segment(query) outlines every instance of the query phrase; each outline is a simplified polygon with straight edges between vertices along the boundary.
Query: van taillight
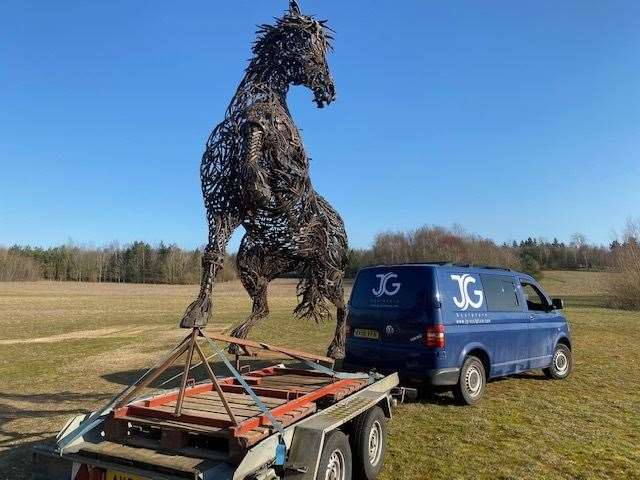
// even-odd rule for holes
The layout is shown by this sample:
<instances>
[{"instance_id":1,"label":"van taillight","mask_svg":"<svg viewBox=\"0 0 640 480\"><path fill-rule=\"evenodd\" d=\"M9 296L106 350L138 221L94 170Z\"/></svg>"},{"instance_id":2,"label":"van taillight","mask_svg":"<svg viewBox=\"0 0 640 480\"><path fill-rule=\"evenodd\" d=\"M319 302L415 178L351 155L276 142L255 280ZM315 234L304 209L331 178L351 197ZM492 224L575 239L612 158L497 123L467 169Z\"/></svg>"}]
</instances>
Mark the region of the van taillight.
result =
<instances>
[{"instance_id":1,"label":"van taillight","mask_svg":"<svg viewBox=\"0 0 640 480\"><path fill-rule=\"evenodd\" d=\"M425 343L428 348L439 348L444 349L445 345L445 327L441 324L433 325L428 327L426 331L425 339Z\"/></svg>"}]
</instances>

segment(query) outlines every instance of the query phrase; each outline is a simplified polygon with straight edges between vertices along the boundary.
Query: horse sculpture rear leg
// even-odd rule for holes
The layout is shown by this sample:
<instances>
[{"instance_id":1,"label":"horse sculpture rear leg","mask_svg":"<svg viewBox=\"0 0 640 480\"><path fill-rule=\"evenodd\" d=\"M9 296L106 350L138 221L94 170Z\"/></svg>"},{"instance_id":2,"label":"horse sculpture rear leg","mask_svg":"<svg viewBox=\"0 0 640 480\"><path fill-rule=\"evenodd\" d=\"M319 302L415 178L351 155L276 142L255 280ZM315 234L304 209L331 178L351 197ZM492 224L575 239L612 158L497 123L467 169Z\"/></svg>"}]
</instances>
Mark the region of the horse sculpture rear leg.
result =
<instances>
[{"instance_id":1,"label":"horse sculpture rear leg","mask_svg":"<svg viewBox=\"0 0 640 480\"><path fill-rule=\"evenodd\" d=\"M239 338L246 338L251 328L270 315L267 300L267 290L269 282L281 274L294 269L295 263L277 256L270 252L265 252L263 248L255 244L249 235L245 235L242 239L237 258L237 270L244 288L253 300L252 312L246 320L231 331L231 336ZM236 353L238 348L230 348L230 352Z\"/></svg>"},{"instance_id":2,"label":"horse sculpture rear leg","mask_svg":"<svg viewBox=\"0 0 640 480\"><path fill-rule=\"evenodd\" d=\"M196 300L189 305L181 321L180 326L184 328L201 327L206 325L211 315L212 304L211 295L216 276L223 266L226 246L232 233L239 223L230 217L209 216L209 239L202 260L202 275L200 291Z\"/></svg>"},{"instance_id":3,"label":"horse sculpture rear leg","mask_svg":"<svg viewBox=\"0 0 640 480\"><path fill-rule=\"evenodd\" d=\"M336 359L342 359L345 357L346 339L346 329L347 325L346 320L346 308L344 298L344 290L342 284L342 279L340 279L335 286L331 288L329 300L336 306L336 328L334 337L327 351L327 356Z\"/></svg>"},{"instance_id":4,"label":"horse sculpture rear leg","mask_svg":"<svg viewBox=\"0 0 640 480\"><path fill-rule=\"evenodd\" d=\"M243 284L253 301L252 311L248 318L241 324L234 328L231 333L231 336L239 338L246 338L251 328L269 315L269 311L267 299L267 292L268 282L267 278L263 277L252 278L247 284L242 277ZM231 349L233 352L235 349Z\"/></svg>"}]
</instances>

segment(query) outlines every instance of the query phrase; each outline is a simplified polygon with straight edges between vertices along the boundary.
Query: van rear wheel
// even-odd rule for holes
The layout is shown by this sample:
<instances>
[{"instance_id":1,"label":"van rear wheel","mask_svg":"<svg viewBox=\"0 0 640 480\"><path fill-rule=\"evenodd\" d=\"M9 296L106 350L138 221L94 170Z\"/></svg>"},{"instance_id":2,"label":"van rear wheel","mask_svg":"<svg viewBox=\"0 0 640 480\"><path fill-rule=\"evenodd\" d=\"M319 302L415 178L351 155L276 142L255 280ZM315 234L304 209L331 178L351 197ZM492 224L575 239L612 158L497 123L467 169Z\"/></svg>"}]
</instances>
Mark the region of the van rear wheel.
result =
<instances>
[{"instance_id":1,"label":"van rear wheel","mask_svg":"<svg viewBox=\"0 0 640 480\"><path fill-rule=\"evenodd\" d=\"M463 405L475 405L480 402L485 390L486 384L486 375L483 363L476 357L472 356L468 356L465 360L461 369L458 383L454 386L453 393L457 403Z\"/></svg>"},{"instance_id":2,"label":"van rear wheel","mask_svg":"<svg viewBox=\"0 0 640 480\"><path fill-rule=\"evenodd\" d=\"M558 344L554 351L551 364L548 368L543 369L544 374L549 378L554 379L565 379L571 372L573 365L571 350L565 344Z\"/></svg>"}]
</instances>

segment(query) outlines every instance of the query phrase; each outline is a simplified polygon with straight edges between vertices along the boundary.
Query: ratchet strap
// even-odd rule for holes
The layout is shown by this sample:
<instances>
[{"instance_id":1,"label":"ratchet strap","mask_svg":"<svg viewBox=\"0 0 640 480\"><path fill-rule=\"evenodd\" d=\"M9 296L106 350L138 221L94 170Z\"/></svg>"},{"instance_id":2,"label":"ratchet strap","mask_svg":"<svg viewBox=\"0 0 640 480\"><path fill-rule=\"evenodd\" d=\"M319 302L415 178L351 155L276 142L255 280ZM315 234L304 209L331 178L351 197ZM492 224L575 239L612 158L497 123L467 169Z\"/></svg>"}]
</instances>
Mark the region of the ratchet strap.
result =
<instances>
[{"instance_id":1,"label":"ratchet strap","mask_svg":"<svg viewBox=\"0 0 640 480\"><path fill-rule=\"evenodd\" d=\"M233 376L242 386L265 416L267 417L273 426L279 433L281 441L284 434L284 430L282 426L275 418L267 407L260 399L238 371L232 365L222 351L206 334L201 333L211 346L215 353L222 359L226 366Z\"/></svg>"},{"instance_id":2,"label":"ratchet strap","mask_svg":"<svg viewBox=\"0 0 640 480\"><path fill-rule=\"evenodd\" d=\"M312 361L306 358L292 354L293 353L287 353L287 355L295 359L304 363L312 369L318 372L334 378L341 379L370 379L370 375L363 373L358 373L338 372L323 365L319 363L312 362ZM264 347L269 347L269 345L264 343L259 344Z\"/></svg>"}]
</instances>

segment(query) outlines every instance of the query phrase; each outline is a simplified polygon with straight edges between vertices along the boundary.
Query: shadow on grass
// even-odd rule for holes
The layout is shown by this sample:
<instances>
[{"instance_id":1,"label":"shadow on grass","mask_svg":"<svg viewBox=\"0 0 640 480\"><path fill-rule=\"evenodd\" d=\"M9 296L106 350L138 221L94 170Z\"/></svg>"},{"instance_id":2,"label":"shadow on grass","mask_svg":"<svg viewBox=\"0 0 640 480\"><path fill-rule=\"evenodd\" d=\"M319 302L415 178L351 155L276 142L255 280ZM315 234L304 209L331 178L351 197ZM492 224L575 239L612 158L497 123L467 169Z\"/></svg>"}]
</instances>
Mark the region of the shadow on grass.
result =
<instances>
[{"instance_id":1,"label":"shadow on grass","mask_svg":"<svg viewBox=\"0 0 640 480\"><path fill-rule=\"evenodd\" d=\"M55 435L39 440L20 444L20 445L5 451L0 451L0 480L27 480L32 478L32 469L33 455L32 450L35 445L45 443L52 444L55 440Z\"/></svg>"},{"instance_id":2,"label":"shadow on grass","mask_svg":"<svg viewBox=\"0 0 640 480\"><path fill-rule=\"evenodd\" d=\"M515 379L523 380L544 381L550 381L542 372L538 371L530 371L528 372L524 372L501 378L502 379L510 379L508 378ZM499 380L501 379L496 379Z\"/></svg>"},{"instance_id":3,"label":"shadow on grass","mask_svg":"<svg viewBox=\"0 0 640 480\"><path fill-rule=\"evenodd\" d=\"M440 405L444 406L457 404L452 394L452 387L424 387L418 389L419 393L418 398L413 403ZM488 381L488 384L498 383L510 380L527 381L550 381L541 371L530 371L501 377L493 378Z\"/></svg>"},{"instance_id":4,"label":"shadow on grass","mask_svg":"<svg viewBox=\"0 0 640 480\"><path fill-rule=\"evenodd\" d=\"M72 417L79 414L89 412L84 408L72 408L67 403L87 404L91 402L106 402L111 396L107 394L85 394L73 392L62 392L53 394L38 394L4 393L0 394L0 479L21 480L31 478L31 449L35 444L52 442L60 426L52 430L52 422L47 421L53 417ZM27 429L23 430L18 426L26 419L36 420Z\"/></svg>"},{"instance_id":5,"label":"shadow on grass","mask_svg":"<svg viewBox=\"0 0 640 480\"><path fill-rule=\"evenodd\" d=\"M451 393L451 389L445 389L441 388L437 389L431 388L427 388L423 389L419 389L419 394L416 400L410 403L428 404L433 405L448 406L457 405Z\"/></svg>"}]
</instances>

